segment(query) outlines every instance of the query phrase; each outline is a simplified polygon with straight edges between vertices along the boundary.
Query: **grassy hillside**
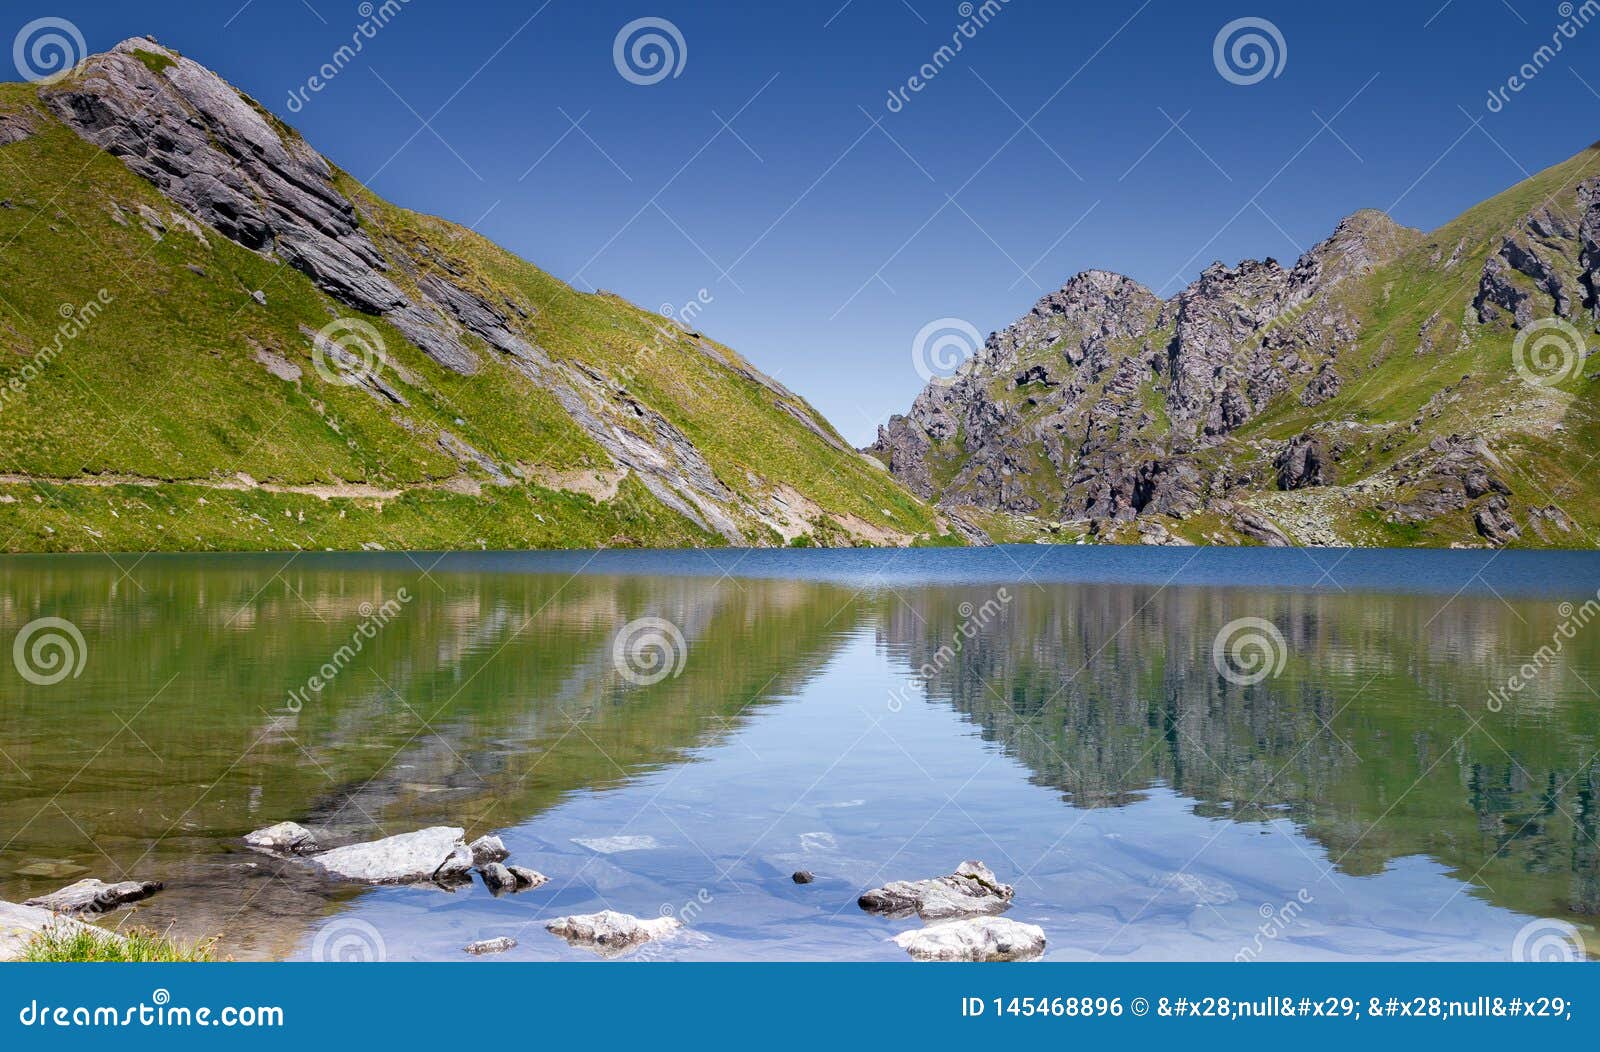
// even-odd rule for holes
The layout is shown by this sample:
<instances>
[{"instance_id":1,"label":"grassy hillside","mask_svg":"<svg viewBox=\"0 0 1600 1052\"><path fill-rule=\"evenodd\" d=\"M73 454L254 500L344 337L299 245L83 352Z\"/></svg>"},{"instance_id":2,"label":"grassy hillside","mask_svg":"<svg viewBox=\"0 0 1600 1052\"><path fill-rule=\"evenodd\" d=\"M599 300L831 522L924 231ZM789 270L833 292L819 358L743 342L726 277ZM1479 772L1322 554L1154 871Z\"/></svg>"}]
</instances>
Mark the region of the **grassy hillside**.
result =
<instances>
[{"instance_id":1,"label":"grassy hillside","mask_svg":"<svg viewBox=\"0 0 1600 1052\"><path fill-rule=\"evenodd\" d=\"M551 390L471 334L462 337L481 362L472 376L443 367L383 319L340 303L279 257L230 241L55 117L32 85L0 85L0 143L0 191L0 551L651 546L932 542L946 532L934 512L848 446L804 401L760 376L732 351L608 294L584 295L462 227L388 205L337 169L333 183L356 207L362 229L389 261L384 275L407 291L436 274L503 310L515 335L606 391L621 410L603 421L615 428L633 408L645 440L656 413L693 445L725 491L726 530L671 508L614 460ZM340 317L369 324L383 343L385 392L318 372L314 335ZM296 133L271 119L286 144Z\"/></svg>"}]
</instances>

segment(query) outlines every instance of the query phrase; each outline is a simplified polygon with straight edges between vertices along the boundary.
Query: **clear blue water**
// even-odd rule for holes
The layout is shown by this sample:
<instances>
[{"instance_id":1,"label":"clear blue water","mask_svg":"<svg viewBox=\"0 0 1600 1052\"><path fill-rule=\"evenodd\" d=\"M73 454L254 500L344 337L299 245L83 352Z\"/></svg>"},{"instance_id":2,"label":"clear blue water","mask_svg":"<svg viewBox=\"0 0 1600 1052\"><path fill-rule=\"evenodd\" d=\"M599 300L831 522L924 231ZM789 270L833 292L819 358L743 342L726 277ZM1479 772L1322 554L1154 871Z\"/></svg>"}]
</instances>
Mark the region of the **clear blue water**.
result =
<instances>
[{"instance_id":1,"label":"clear blue water","mask_svg":"<svg viewBox=\"0 0 1600 1052\"><path fill-rule=\"evenodd\" d=\"M0 898L21 899L86 875L166 880L163 893L102 923L145 923L189 937L217 933L235 957L322 958L340 946L380 947L385 959L463 959L467 941L509 934L520 945L493 960L600 960L544 932L546 918L601 909L684 918L690 932L621 959L906 960L890 936L920 922L869 917L854 905L861 891L890 880L940 875L977 858L1018 889L1009 916L1044 928L1050 959L1508 959L1550 930L1595 949L1599 907L1600 627L1583 613L1600 582L1600 555L1568 553L1253 551L1014 547L960 551L286 555L126 559L30 557L0 561L5 643L40 616L67 618L83 633L83 674L44 686L1 667ZM353 888L242 848L244 831L288 818L352 841L443 823L502 835L517 862L551 876L545 888L495 899L485 889ZM649 684L617 663L617 634L648 617L676 628L675 671ZM1273 667L1257 682L1214 652L1217 637L1247 618L1270 625ZM409 596L322 691L304 685L379 606Z\"/></svg>"}]
</instances>

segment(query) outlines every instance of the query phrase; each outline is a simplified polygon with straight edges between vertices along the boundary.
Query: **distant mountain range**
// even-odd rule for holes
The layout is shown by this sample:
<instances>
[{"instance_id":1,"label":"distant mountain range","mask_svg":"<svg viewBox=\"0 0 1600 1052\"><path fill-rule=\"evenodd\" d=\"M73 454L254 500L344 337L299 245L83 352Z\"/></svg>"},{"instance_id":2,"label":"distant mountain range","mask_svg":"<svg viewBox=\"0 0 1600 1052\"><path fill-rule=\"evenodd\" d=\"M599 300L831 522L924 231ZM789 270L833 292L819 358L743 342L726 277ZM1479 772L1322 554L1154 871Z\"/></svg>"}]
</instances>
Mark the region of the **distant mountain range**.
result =
<instances>
[{"instance_id":1,"label":"distant mountain range","mask_svg":"<svg viewBox=\"0 0 1600 1052\"><path fill-rule=\"evenodd\" d=\"M295 131L200 64L144 37L89 58L55 82L0 87L0 551L781 545L956 543L942 517L847 443L806 401L696 330L687 311L676 322L605 293L582 294L466 229L390 205L313 149Z\"/></svg>"},{"instance_id":2,"label":"distant mountain range","mask_svg":"<svg viewBox=\"0 0 1600 1052\"><path fill-rule=\"evenodd\" d=\"M1174 544L1593 547L1600 542L1600 358L1589 362L1600 308L1600 148L1593 147L1485 202L1430 235L1402 227L1378 211L1358 211L1289 268L1271 259L1210 267L1175 297L1163 299L1134 280L1102 271L1082 272L988 342L951 377L931 381L907 415L893 417L870 450L916 493L996 540L1048 538Z\"/></svg>"}]
</instances>

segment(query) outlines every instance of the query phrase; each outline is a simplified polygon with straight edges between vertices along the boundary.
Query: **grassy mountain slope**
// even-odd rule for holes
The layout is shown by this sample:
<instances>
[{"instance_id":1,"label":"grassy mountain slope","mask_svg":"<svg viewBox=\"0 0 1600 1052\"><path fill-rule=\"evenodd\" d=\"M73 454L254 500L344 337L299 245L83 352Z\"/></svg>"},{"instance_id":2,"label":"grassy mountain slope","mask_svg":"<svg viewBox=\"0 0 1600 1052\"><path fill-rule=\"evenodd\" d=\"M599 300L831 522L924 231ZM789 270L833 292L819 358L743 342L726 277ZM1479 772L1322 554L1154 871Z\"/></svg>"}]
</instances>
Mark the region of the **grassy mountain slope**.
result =
<instances>
[{"instance_id":1,"label":"grassy mountain slope","mask_svg":"<svg viewBox=\"0 0 1600 1052\"><path fill-rule=\"evenodd\" d=\"M60 118L62 98L107 96L107 78L134 78L182 116L197 98L171 91L179 76L218 92L209 72L154 45L128 41L42 92L29 84L0 87L0 551L533 547L918 543L946 532L933 511L847 445L803 400L761 375L730 350L609 294L583 295L468 230L389 205L335 168L330 182L384 258L374 266L474 360L469 368L450 367L401 332L395 316L357 310L279 252L235 242ZM384 348L378 383L351 383L317 351L316 334L340 318L371 326ZM503 324L505 344L530 349L522 359L502 353L418 291L444 282ZM249 102L287 149L315 157L292 131ZM639 460L636 470L617 462L622 447Z\"/></svg>"}]
</instances>

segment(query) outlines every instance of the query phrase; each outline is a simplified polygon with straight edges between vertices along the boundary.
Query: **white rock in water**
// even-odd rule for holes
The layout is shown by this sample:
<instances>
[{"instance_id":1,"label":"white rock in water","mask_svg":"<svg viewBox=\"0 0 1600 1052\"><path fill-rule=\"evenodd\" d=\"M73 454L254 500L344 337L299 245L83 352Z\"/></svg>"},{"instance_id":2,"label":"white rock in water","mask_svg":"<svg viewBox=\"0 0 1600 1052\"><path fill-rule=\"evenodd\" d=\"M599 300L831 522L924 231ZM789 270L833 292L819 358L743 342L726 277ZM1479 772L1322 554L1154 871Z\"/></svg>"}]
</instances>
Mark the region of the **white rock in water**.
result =
<instances>
[{"instance_id":1,"label":"white rock in water","mask_svg":"<svg viewBox=\"0 0 1600 1052\"><path fill-rule=\"evenodd\" d=\"M465 844L458 844L435 873L433 880L443 883L469 882L473 863L472 849Z\"/></svg>"},{"instance_id":2,"label":"white rock in water","mask_svg":"<svg viewBox=\"0 0 1600 1052\"><path fill-rule=\"evenodd\" d=\"M333 849L313 857L312 861L331 874L351 880L377 884L410 883L461 876L471 869L471 853L463 842L464 830L453 827L433 827L415 832L389 837L377 841Z\"/></svg>"},{"instance_id":3,"label":"white rock in water","mask_svg":"<svg viewBox=\"0 0 1600 1052\"><path fill-rule=\"evenodd\" d=\"M510 853L499 836L489 834L474 840L469 846L474 864L480 866L496 862L503 862L509 857Z\"/></svg>"},{"instance_id":4,"label":"white rock in water","mask_svg":"<svg viewBox=\"0 0 1600 1052\"><path fill-rule=\"evenodd\" d=\"M498 937L492 939L476 941L464 947L465 952L476 955L485 955L503 953L513 948L518 944L515 939L508 937Z\"/></svg>"},{"instance_id":5,"label":"white rock in water","mask_svg":"<svg viewBox=\"0 0 1600 1052\"><path fill-rule=\"evenodd\" d=\"M914 912L927 919L934 919L1000 912L1010 906L1015 890L1009 885L999 883L993 872L980 861L962 862L953 875L918 881L897 881L865 893L858 899L858 906L870 912L898 915L907 915Z\"/></svg>"},{"instance_id":6,"label":"white rock in water","mask_svg":"<svg viewBox=\"0 0 1600 1052\"><path fill-rule=\"evenodd\" d=\"M1043 953L1046 942L1043 930L1037 926L998 917L982 917L971 919L945 922L895 935L894 941L916 959L936 961L993 962L1029 960Z\"/></svg>"},{"instance_id":7,"label":"white rock in water","mask_svg":"<svg viewBox=\"0 0 1600 1052\"><path fill-rule=\"evenodd\" d=\"M676 918L668 917L647 920L610 910L606 910L596 914L567 916L547 923L545 929L565 939L569 944L587 946L603 954L618 953L642 943L671 936L684 927Z\"/></svg>"},{"instance_id":8,"label":"white rock in water","mask_svg":"<svg viewBox=\"0 0 1600 1052\"><path fill-rule=\"evenodd\" d=\"M282 822L252 832L243 837L246 845L257 849L288 854L312 852L318 850L314 835L308 830L294 822Z\"/></svg>"},{"instance_id":9,"label":"white rock in water","mask_svg":"<svg viewBox=\"0 0 1600 1052\"><path fill-rule=\"evenodd\" d=\"M127 903L147 898L162 889L162 883L157 881L124 881L109 885L96 878L86 878L51 894L26 900L22 905L45 909L57 913L72 914L105 912Z\"/></svg>"}]
</instances>

